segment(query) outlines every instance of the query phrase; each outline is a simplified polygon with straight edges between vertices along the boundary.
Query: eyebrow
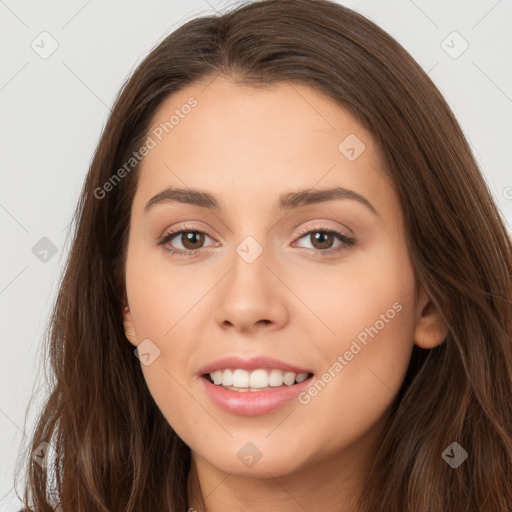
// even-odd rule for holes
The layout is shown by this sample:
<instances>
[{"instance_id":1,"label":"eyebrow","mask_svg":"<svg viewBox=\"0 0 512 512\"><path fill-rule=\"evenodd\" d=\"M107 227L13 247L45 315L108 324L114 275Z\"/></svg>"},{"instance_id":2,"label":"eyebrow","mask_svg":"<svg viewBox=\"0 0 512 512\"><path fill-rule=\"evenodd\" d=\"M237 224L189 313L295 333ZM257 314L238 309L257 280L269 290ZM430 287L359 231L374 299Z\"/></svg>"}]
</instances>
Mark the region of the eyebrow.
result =
<instances>
[{"instance_id":1,"label":"eyebrow","mask_svg":"<svg viewBox=\"0 0 512 512\"><path fill-rule=\"evenodd\" d=\"M341 187L319 190L302 190L281 195L277 204L280 209L295 209L304 206L335 200L354 200L365 206L374 214L378 216L379 214L372 204L364 197L354 191ZM214 196L207 192L195 189L187 189L168 187L147 201L144 208L144 212L147 213L158 204L175 203L175 202L189 204L217 211L221 209L220 204Z\"/></svg>"}]
</instances>

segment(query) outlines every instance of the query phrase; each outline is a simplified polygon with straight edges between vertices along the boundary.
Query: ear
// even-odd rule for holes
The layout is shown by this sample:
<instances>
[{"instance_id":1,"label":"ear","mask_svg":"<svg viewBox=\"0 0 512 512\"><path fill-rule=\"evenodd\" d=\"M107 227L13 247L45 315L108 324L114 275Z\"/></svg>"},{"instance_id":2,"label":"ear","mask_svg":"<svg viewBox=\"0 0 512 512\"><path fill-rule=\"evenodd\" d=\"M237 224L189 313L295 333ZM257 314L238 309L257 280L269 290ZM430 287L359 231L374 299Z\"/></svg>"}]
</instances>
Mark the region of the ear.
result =
<instances>
[{"instance_id":1,"label":"ear","mask_svg":"<svg viewBox=\"0 0 512 512\"><path fill-rule=\"evenodd\" d=\"M126 304L123 304L123 324L125 332L125 335L127 339L133 346L137 346L137 339L132 317L132 314L129 308Z\"/></svg>"},{"instance_id":2,"label":"ear","mask_svg":"<svg viewBox=\"0 0 512 512\"><path fill-rule=\"evenodd\" d=\"M424 349L431 349L443 343L448 334L448 328L440 313L422 286L421 287L419 299L417 304L416 319L416 326L414 336L414 341L416 345Z\"/></svg>"}]
</instances>

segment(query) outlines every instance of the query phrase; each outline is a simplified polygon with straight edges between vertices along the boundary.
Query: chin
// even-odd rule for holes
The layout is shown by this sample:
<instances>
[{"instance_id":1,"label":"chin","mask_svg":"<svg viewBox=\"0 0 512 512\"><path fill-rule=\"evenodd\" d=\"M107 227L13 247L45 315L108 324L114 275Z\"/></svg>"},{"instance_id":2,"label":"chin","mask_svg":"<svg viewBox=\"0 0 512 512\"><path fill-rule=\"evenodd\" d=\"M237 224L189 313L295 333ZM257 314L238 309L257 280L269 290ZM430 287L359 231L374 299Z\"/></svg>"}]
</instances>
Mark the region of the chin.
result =
<instances>
[{"instance_id":1,"label":"chin","mask_svg":"<svg viewBox=\"0 0 512 512\"><path fill-rule=\"evenodd\" d=\"M258 449L256 440L253 444L249 441L242 444L236 442L236 446L220 446L220 451L211 452L210 450L204 451L204 455L200 452L196 452L197 455L222 472L243 477L259 477L264 478L288 475L298 470L306 464L303 450L299 451L293 449L281 443L279 448L267 442L266 448ZM297 456L301 454L300 458Z\"/></svg>"}]
</instances>

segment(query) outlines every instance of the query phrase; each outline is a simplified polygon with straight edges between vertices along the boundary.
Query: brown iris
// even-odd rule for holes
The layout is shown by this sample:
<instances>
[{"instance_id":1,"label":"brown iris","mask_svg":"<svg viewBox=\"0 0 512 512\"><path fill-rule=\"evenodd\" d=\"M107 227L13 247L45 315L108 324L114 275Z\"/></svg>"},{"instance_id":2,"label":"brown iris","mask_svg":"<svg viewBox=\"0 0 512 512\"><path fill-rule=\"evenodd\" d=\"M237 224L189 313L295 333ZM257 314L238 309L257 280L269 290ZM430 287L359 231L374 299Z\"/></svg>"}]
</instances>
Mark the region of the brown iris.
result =
<instances>
[{"instance_id":1,"label":"brown iris","mask_svg":"<svg viewBox=\"0 0 512 512\"><path fill-rule=\"evenodd\" d=\"M181 235L181 239L184 247L191 250L197 249L201 247L204 242L204 234L196 231L184 231ZM188 244L193 245L188 247ZM198 246L195 245L198 244Z\"/></svg>"},{"instance_id":2,"label":"brown iris","mask_svg":"<svg viewBox=\"0 0 512 512\"><path fill-rule=\"evenodd\" d=\"M313 241L313 246L318 249L327 249L332 247L334 235L335 234L324 231L315 231L309 235ZM318 242L319 246L315 245Z\"/></svg>"}]
</instances>

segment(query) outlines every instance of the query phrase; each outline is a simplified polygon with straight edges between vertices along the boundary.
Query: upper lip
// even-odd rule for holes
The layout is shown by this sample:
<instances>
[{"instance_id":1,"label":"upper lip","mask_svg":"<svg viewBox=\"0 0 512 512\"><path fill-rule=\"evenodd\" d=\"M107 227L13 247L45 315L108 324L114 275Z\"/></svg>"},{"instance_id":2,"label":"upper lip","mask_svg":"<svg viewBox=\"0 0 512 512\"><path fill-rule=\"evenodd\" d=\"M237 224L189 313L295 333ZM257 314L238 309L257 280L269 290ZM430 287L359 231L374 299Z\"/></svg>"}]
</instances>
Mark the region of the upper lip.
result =
<instances>
[{"instance_id":1,"label":"upper lip","mask_svg":"<svg viewBox=\"0 0 512 512\"><path fill-rule=\"evenodd\" d=\"M297 373L314 373L307 369L304 369L299 367L274 358L261 355L246 359L239 356L230 356L219 359L206 365L199 370L200 375L208 374L217 370L232 369L244 369L249 371L259 369L277 369Z\"/></svg>"}]
</instances>

